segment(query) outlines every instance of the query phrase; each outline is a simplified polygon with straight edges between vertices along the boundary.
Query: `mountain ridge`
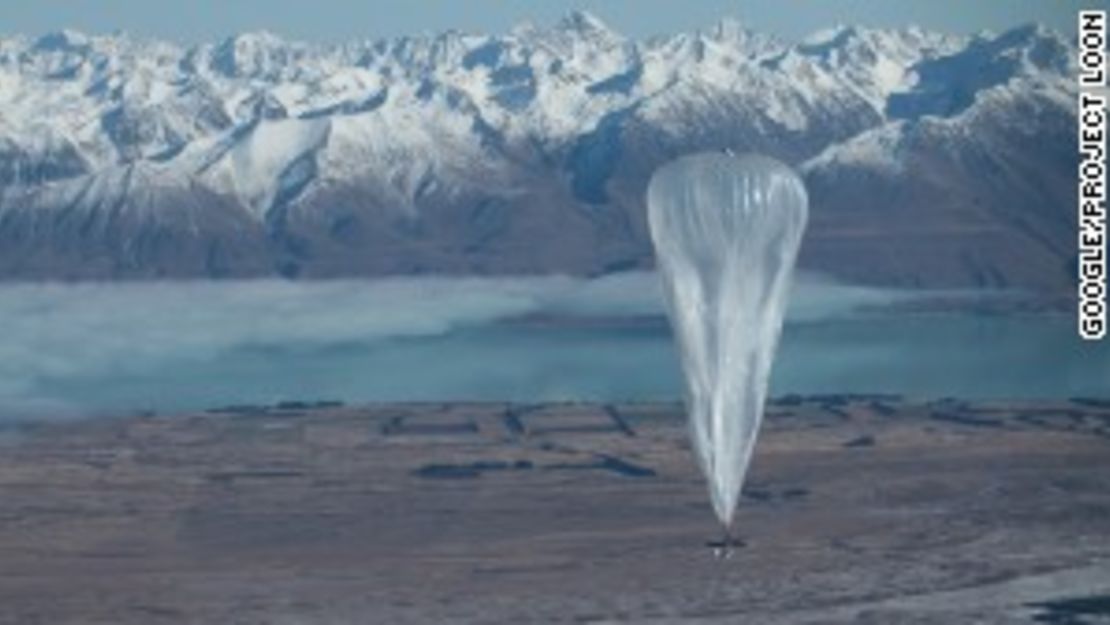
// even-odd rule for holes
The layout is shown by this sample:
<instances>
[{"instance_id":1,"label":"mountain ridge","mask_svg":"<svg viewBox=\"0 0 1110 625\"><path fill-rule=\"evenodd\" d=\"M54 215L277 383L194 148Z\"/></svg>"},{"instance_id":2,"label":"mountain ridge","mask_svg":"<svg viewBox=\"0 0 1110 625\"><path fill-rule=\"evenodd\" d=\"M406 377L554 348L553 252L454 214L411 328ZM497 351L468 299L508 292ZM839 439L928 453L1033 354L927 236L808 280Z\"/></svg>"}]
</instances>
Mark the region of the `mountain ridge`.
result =
<instances>
[{"instance_id":1,"label":"mountain ridge","mask_svg":"<svg viewBox=\"0 0 1110 625\"><path fill-rule=\"evenodd\" d=\"M577 12L550 26L520 25L504 35L442 34L334 44L292 43L268 32L254 32L187 47L161 41L63 31L36 38L0 37L0 279L87 279L279 275L317 277L403 273L596 273L651 265L642 204L646 179L657 164L685 151L726 148L764 152L799 167L810 185L815 219L802 258L803 266L862 282L918 286L1014 286L1058 290L1068 285L1071 185L1065 184L1073 159L1074 44L1036 24L993 34L954 36L913 27L887 30L841 25L791 44L725 19L709 30L637 41L625 38L592 15ZM915 250L896 260L898 246Z\"/></svg>"}]
</instances>

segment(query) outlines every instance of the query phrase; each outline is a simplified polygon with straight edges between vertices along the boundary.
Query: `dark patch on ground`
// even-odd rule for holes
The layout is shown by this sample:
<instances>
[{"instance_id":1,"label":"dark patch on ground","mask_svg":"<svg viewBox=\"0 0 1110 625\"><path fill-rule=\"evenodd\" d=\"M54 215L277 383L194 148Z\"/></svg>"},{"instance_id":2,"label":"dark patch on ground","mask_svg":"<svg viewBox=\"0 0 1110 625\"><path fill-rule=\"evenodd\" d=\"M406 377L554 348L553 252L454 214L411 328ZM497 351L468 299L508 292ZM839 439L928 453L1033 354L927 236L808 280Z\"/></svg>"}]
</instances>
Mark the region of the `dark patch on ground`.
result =
<instances>
[{"instance_id":1,"label":"dark patch on ground","mask_svg":"<svg viewBox=\"0 0 1110 625\"><path fill-rule=\"evenodd\" d=\"M752 501L763 502L768 502L792 500L803 498L809 495L809 489L802 487L790 487L778 489L767 487L753 485L744 487L742 491L742 496Z\"/></svg>"},{"instance_id":2,"label":"dark patch on ground","mask_svg":"<svg viewBox=\"0 0 1110 625\"><path fill-rule=\"evenodd\" d=\"M875 437L871 435L864 435L852 439L844 443L843 446L847 448L852 448L873 447L876 443Z\"/></svg>"},{"instance_id":3,"label":"dark patch on ground","mask_svg":"<svg viewBox=\"0 0 1110 625\"><path fill-rule=\"evenodd\" d=\"M560 426L548 426L532 428L529 433L535 435L574 434L622 433L620 429L613 424L605 423L598 424L587 424Z\"/></svg>"},{"instance_id":4,"label":"dark patch on ground","mask_svg":"<svg viewBox=\"0 0 1110 625\"><path fill-rule=\"evenodd\" d=\"M1027 604L1041 611L1032 617L1035 622L1056 625L1094 625L1101 623L1110 622L1110 595L1100 595L1088 597L1069 598L1037 603ZM1087 617L1099 617L1093 619Z\"/></svg>"},{"instance_id":5,"label":"dark patch on ground","mask_svg":"<svg viewBox=\"0 0 1110 625\"><path fill-rule=\"evenodd\" d=\"M443 422L413 423L407 422L403 416L398 416L391 419L381 427L381 435L386 436L404 435L409 436L453 436L463 434L476 434L478 430L478 425L471 421L441 423Z\"/></svg>"},{"instance_id":6,"label":"dark patch on ground","mask_svg":"<svg viewBox=\"0 0 1110 625\"><path fill-rule=\"evenodd\" d=\"M936 420L945 421L962 425L977 427L1004 427L1005 421L998 419L986 418L970 416L965 413L961 414L959 413L936 411L932 411L929 416Z\"/></svg>"},{"instance_id":7,"label":"dark patch on ground","mask_svg":"<svg viewBox=\"0 0 1110 625\"><path fill-rule=\"evenodd\" d=\"M464 464L427 464L414 471L413 474L419 477L437 479L463 479L480 477L484 472L529 470L534 468L533 462L525 460L511 461L480 461Z\"/></svg>"},{"instance_id":8,"label":"dark patch on ground","mask_svg":"<svg viewBox=\"0 0 1110 625\"><path fill-rule=\"evenodd\" d=\"M632 437L636 435L634 430L623 417L617 407L611 404L605 404L604 409L605 413L611 418L617 429L627 436Z\"/></svg>"},{"instance_id":9,"label":"dark patch on ground","mask_svg":"<svg viewBox=\"0 0 1110 625\"><path fill-rule=\"evenodd\" d=\"M576 463L558 463L545 465L541 468L548 471L559 470L604 470L612 472L624 477L641 478L655 477L657 473L653 469L632 463L614 456L600 455L596 461Z\"/></svg>"}]
</instances>

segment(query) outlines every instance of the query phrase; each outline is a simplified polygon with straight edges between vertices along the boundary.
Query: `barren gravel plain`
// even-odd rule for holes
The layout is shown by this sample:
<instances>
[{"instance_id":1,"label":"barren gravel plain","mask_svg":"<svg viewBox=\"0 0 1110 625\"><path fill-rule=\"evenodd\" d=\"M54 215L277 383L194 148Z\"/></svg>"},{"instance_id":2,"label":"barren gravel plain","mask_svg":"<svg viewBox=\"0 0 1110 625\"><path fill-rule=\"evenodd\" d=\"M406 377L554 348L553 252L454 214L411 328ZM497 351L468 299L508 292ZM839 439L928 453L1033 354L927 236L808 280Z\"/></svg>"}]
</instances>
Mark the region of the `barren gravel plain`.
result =
<instances>
[{"instance_id":1,"label":"barren gravel plain","mask_svg":"<svg viewBox=\"0 0 1110 625\"><path fill-rule=\"evenodd\" d=\"M715 561L705 543L718 535L704 485L686 441L681 407L674 404L411 404L356 406L316 403L232 407L195 414L137 417L6 427L0 435L0 624L61 624L663 623L1090 624L1110 622L1110 401L1006 402L917 401L881 396L782 397L771 404L737 519L744 546L729 561Z\"/></svg>"}]
</instances>

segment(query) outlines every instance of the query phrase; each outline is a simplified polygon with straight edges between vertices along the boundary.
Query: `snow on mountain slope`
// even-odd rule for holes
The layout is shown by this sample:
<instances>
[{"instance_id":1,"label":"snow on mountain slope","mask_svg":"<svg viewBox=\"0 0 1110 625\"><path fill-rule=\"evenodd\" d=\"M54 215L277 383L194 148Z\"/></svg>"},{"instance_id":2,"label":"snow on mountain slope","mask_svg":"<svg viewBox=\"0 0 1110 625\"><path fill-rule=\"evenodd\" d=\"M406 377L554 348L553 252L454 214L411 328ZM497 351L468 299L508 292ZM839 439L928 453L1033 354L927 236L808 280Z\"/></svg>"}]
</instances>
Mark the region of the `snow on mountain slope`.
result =
<instances>
[{"instance_id":1,"label":"snow on mountain slope","mask_svg":"<svg viewBox=\"0 0 1110 625\"><path fill-rule=\"evenodd\" d=\"M875 260L882 259L882 280L896 283L960 282L993 287L1068 285L1074 253L1074 173L1077 147L1073 136L1075 91L1066 44L1056 35L1038 28L1023 28L993 38L979 37L958 53L917 64L914 69L922 78L909 90L892 94L888 107L890 121L826 149L801 165L814 199L814 213L825 234L810 245L811 263L837 263L843 275L876 277ZM883 240L852 250L853 234L873 228L883 223ZM975 68L942 79L956 68Z\"/></svg>"},{"instance_id":2,"label":"snow on mountain slope","mask_svg":"<svg viewBox=\"0 0 1110 625\"><path fill-rule=\"evenodd\" d=\"M792 43L754 32L729 19L705 31L632 41L587 13L573 13L551 26L520 25L505 35L444 34L330 45L302 44L260 31L188 48L124 35L102 36L63 31L39 37L0 38L0 277L135 277L165 275L334 275L410 271L602 271L650 264L642 207L643 185L655 165L683 151L726 147L763 151L799 165L829 197L865 201L870 184L923 186L923 196L947 197L959 209L934 211L904 194L874 195L917 215L922 232L987 218L976 206L1009 201L1004 189L1013 175L1032 176L1046 202L1062 205L1070 192L1058 180L1073 163L1064 126L1073 113L1074 44L1038 26L967 38L909 28L894 31L838 26ZM885 282L981 284L986 270L932 276L928 258L896 275L867 275L844 268L840 251L820 257L826 271ZM962 181L961 197L932 193L947 183L919 166L946 160L983 168ZM1023 217L996 215L1006 245L1020 245L1041 222L1020 207ZM818 249L834 247L847 222L830 217L812 235ZM1001 268L1007 282L1052 286L1066 278L1041 269L1034 278ZM1039 244L1061 263L1057 227ZM828 215L855 214L838 200L824 203ZM866 252L869 240L851 238L851 244Z\"/></svg>"},{"instance_id":3,"label":"snow on mountain slope","mask_svg":"<svg viewBox=\"0 0 1110 625\"><path fill-rule=\"evenodd\" d=\"M1063 111L1073 106L1077 94L1074 82L1074 59L1066 42L1058 35L1039 26L1018 28L1001 36L978 36L963 49L933 59L919 60L908 68L915 76L914 81L886 94L887 121L844 142L830 145L820 154L801 165L806 172L855 163L878 168L901 170L906 163L901 153L924 135L936 138L946 135L974 139L983 118L1020 106L1036 106ZM1008 130L1017 133L1036 131L1036 116L1023 118L1015 115ZM1023 114L1041 113L1037 108L1025 108Z\"/></svg>"},{"instance_id":4,"label":"snow on mountain slope","mask_svg":"<svg viewBox=\"0 0 1110 625\"><path fill-rule=\"evenodd\" d=\"M848 26L840 26L815 33L806 39L795 49L794 53L808 58L824 69L845 78L852 88L869 101L877 110L882 111L888 98L893 94L911 88L917 80L917 72L914 66L920 62L953 54L965 44L962 38L924 31L915 27L890 31Z\"/></svg>"},{"instance_id":5,"label":"snow on mountain slope","mask_svg":"<svg viewBox=\"0 0 1110 625\"><path fill-rule=\"evenodd\" d=\"M315 175L313 165L315 154L327 141L332 126L327 118L310 119L260 119L218 146L208 162L198 171L213 189L236 197L258 218L262 219L273 207L275 203L294 194Z\"/></svg>"}]
</instances>

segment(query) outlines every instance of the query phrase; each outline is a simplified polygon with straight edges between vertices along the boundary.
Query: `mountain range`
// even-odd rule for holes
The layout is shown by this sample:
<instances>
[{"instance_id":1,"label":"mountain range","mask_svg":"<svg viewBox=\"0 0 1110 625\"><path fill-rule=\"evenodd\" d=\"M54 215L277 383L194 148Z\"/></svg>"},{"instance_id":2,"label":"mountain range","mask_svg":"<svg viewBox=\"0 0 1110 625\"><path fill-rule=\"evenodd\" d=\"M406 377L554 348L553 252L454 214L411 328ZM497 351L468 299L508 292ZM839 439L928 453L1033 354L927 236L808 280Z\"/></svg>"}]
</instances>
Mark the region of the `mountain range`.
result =
<instances>
[{"instance_id":1,"label":"mountain range","mask_svg":"<svg viewBox=\"0 0 1110 625\"><path fill-rule=\"evenodd\" d=\"M192 47L120 34L93 36L71 31L0 38L0 279L103 279L280 276L306 278L400 274L596 274L652 266L643 202L647 179L658 164L692 150L760 151L793 164L806 178L813 210L801 266L853 282L914 287L1017 287L1058 292L1072 283L1074 257L1076 49L1073 41L1037 25L963 37L913 28L834 27L792 42L751 31L732 19L705 31L639 40L626 38L590 14L577 12L550 26L521 25L499 36L455 32L329 45L292 42L261 31Z\"/></svg>"}]
</instances>

